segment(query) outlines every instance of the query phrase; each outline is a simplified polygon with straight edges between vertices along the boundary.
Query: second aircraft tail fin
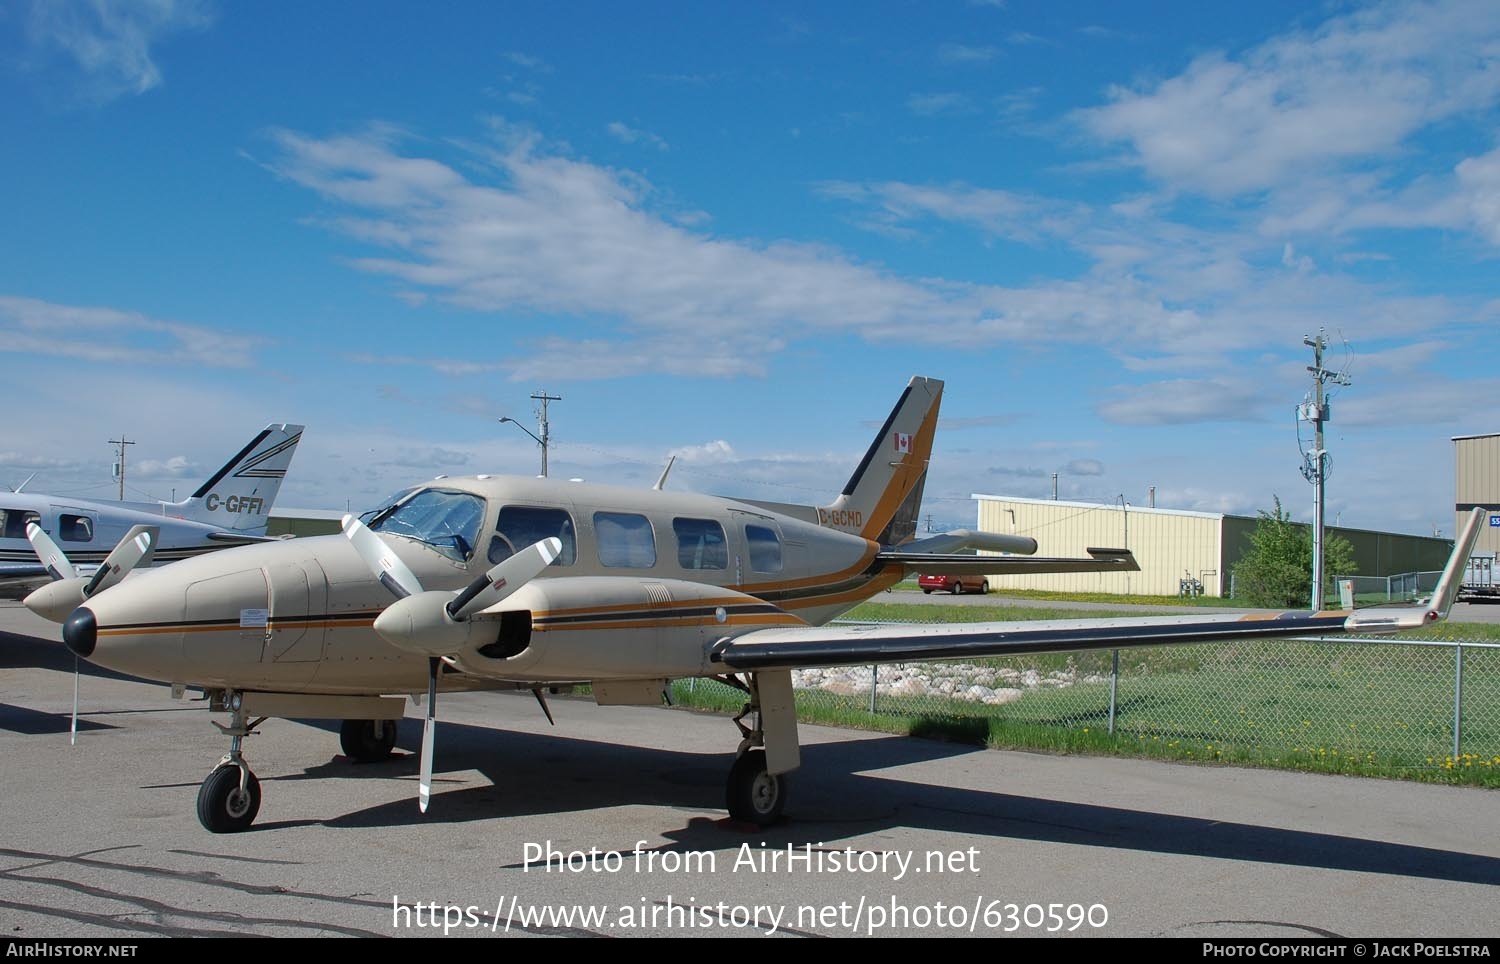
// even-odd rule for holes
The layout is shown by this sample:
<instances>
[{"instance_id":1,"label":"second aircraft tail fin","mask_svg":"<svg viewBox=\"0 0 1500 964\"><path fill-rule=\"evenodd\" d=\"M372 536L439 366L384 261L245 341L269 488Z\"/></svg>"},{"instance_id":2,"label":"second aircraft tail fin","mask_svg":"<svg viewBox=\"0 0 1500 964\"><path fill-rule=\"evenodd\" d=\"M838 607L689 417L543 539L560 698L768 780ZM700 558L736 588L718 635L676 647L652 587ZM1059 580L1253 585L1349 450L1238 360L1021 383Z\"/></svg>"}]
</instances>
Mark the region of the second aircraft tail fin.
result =
<instances>
[{"instance_id":1,"label":"second aircraft tail fin","mask_svg":"<svg viewBox=\"0 0 1500 964\"><path fill-rule=\"evenodd\" d=\"M227 531L248 535L264 534L271 509L305 426L273 423L264 429L188 498L181 502L164 504L169 513L189 520L217 526Z\"/></svg>"}]
</instances>

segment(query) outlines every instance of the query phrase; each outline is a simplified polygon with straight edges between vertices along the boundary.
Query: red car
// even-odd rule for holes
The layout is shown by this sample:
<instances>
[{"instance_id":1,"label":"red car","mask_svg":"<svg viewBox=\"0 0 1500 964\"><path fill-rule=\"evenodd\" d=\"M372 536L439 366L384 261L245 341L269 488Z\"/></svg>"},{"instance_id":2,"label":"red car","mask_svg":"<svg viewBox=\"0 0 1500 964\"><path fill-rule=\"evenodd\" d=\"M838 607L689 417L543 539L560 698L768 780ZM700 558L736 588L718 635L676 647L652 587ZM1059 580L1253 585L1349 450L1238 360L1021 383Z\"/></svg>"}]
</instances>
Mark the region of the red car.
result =
<instances>
[{"instance_id":1,"label":"red car","mask_svg":"<svg viewBox=\"0 0 1500 964\"><path fill-rule=\"evenodd\" d=\"M919 575L918 584L924 594L929 594L936 590L950 592L955 595L966 592L987 594L989 589L986 577L979 575Z\"/></svg>"}]
</instances>

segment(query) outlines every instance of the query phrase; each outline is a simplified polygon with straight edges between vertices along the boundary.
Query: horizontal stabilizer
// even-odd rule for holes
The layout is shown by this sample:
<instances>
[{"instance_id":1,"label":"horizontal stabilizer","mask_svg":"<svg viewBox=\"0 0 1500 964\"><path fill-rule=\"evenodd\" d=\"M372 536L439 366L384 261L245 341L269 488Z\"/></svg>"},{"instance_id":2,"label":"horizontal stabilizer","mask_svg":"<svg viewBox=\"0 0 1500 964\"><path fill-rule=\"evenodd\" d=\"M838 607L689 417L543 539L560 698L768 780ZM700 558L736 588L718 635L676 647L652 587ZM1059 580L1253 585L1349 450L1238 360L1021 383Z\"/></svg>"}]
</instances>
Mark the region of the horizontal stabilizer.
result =
<instances>
[{"instance_id":1,"label":"horizontal stabilizer","mask_svg":"<svg viewBox=\"0 0 1500 964\"><path fill-rule=\"evenodd\" d=\"M1127 550L1088 548L1089 558L1043 557L1030 556L958 555L943 553L914 553L901 550L882 550L877 557L879 562L902 564L909 573L958 575L1001 575L1047 573L1108 572L1133 572L1141 570L1132 553Z\"/></svg>"},{"instance_id":2,"label":"horizontal stabilizer","mask_svg":"<svg viewBox=\"0 0 1500 964\"><path fill-rule=\"evenodd\" d=\"M903 544L899 549L904 553L953 553L965 550L978 550L1033 555L1039 548L1035 539L1023 536L968 530L953 530Z\"/></svg>"}]
</instances>

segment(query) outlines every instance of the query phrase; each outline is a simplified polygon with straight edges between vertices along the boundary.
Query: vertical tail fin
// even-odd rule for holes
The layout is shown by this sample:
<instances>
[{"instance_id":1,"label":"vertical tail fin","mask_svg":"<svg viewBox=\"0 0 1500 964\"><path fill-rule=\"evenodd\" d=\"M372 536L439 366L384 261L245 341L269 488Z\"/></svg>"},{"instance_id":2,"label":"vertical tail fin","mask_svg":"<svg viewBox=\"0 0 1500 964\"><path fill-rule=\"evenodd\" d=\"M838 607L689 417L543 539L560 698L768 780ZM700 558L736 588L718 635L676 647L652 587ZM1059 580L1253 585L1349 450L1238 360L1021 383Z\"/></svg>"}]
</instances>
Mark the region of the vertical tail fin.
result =
<instances>
[{"instance_id":1,"label":"vertical tail fin","mask_svg":"<svg viewBox=\"0 0 1500 964\"><path fill-rule=\"evenodd\" d=\"M193 521L214 525L229 531L250 535L265 533L271 508L305 426L273 423L264 429L187 499L181 502L164 504L168 513Z\"/></svg>"},{"instance_id":2,"label":"vertical tail fin","mask_svg":"<svg viewBox=\"0 0 1500 964\"><path fill-rule=\"evenodd\" d=\"M935 433L944 382L919 376L913 377L839 497L833 503L818 510L819 524L890 545L897 545L913 538Z\"/></svg>"}]
</instances>

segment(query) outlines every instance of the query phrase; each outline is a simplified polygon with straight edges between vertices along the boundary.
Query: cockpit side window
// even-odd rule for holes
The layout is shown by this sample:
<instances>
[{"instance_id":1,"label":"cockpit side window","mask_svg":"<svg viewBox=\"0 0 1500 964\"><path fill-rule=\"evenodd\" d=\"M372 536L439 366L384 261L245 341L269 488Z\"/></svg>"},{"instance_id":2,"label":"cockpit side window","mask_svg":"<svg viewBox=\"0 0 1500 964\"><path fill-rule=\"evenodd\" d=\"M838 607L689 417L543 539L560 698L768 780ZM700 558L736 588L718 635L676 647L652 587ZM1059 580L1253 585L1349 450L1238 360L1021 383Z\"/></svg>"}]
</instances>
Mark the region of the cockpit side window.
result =
<instances>
[{"instance_id":1,"label":"cockpit side window","mask_svg":"<svg viewBox=\"0 0 1500 964\"><path fill-rule=\"evenodd\" d=\"M0 509L0 534L5 538L26 538L26 525L31 522L40 523L40 515L34 511Z\"/></svg>"},{"instance_id":2,"label":"cockpit side window","mask_svg":"<svg viewBox=\"0 0 1500 964\"><path fill-rule=\"evenodd\" d=\"M710 519L674 518L673 528L677 543L679 567L686 570L723 570L727 568L727 549L724 531L718 522Z\"/></svg>"},{"instance_id":3,"label":"cockpit side window","mask_svg":"<svg viewBox=\"0 0 1500 964\"><path fill-rule=\"evenodd\" d=\"M61 541L80 542L92 541L94 537L94 527L93 520L88 516L64 513L58 515L58 534Z\"/></svg>"},{"instance_id":4,"label":"cockpit side window","mask_svg":"<svg viewBox=\"0 0 1500 964\"><path fill-rule=\"evenodd\" d=\"M569 566L576 560L576 541L574 524L570 514L562 508L513 505L507 505L500 510L496 530L490 541L487 552L488 561L492 564L502 561L516 552L549 537L556 537L562 542L562 550L552 565Z\"/></svg>"},{"instance_id":5,"label":"cockpit side window","mask_svg":"<svg viewBox=\"0 0 1500 964\"><path fill-rule=\"evenodd\" d=\"M656 550L651 523L645 516L631 513L601 512L595 512L593 518L597 553L600 564L605 567L652 568L656 562Z\"/></svg>"},{"instance_id":6,"label":"cockpit side window","mask_svg":"<svg viewBox=\"0 0 1500 964\"><path fill-rule=\"evenodd\" d=\"M372 530L414 539L457 561L466 561L473 552L485 511L484 499L470 493L443 489L426 489L417 492L404 501L377 511L369 524Z\"/></svg>"}]
</instances>

